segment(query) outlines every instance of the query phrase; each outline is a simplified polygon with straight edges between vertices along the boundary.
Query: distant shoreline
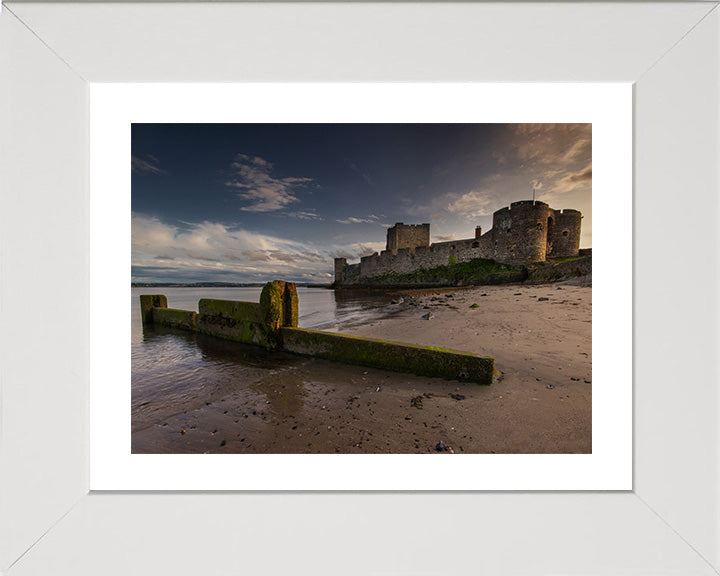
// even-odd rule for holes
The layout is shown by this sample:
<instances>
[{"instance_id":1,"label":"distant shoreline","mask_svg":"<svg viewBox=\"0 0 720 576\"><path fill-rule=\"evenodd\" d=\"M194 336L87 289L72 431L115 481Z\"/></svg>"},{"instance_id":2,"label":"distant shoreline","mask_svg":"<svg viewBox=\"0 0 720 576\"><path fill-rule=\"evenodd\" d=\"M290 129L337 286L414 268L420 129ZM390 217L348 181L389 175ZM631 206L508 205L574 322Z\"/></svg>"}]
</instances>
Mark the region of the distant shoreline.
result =
<instances>
[{"instance_id":1,"label":"distant shoreline","mask_svg":"<svg viewBox=\"0 0 720 576\"><path fill-rule=\"evenodd\" d=\"M225 288L242 287L261 287L265 286L266 282L254 283L242 283L220 282L207 282L185 283L174 283L168 282L154 283L132 282L130 287L135 288L174 287L186 287L190 288L213 287ZM318 288L325 288L329 289L333 286L329 284L296 283L296 287Z\"/></svg>"}]
</instances>

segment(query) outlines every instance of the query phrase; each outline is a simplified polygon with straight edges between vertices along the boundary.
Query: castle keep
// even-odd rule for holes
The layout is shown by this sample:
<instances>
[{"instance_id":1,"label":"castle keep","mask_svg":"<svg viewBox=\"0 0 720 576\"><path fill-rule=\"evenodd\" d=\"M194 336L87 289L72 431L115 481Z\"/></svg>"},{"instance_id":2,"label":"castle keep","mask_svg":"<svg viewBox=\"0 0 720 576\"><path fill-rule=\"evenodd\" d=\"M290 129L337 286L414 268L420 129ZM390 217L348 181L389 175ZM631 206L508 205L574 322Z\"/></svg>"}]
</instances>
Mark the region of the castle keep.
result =
<instances>
[{"instance_id":1,"label":"castle keep","mask_svg":"<svg viewBox=\"0 0 720 576\"><path fill-rule=\"evenodd\" d=\"M480 258L508 264L519 265L545 261L549 259L578 256L582 214L574 209L556 210L551 208L544 202L528 200L516 202L493 213L493 227L483 235L480 227L476 227L475 238L430 244L430 224L408 225L398 223L388 230L386 250L362 258L359 264L348 264L345 258L335 258L335 285L363 284L366 280L389 273L408 273L422 268L429 269L455 262L463 262Z\"/></svg>"}]
</instances>

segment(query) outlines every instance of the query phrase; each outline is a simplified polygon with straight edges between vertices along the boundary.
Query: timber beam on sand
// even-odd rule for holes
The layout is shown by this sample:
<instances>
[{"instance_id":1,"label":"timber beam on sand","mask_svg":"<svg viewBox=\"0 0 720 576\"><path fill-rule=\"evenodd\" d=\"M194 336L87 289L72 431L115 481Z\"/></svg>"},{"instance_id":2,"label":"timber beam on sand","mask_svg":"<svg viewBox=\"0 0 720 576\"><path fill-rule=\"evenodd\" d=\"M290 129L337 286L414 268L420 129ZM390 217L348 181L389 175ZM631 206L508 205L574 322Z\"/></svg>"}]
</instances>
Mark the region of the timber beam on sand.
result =
<instances>
[{"instance_id":1,"label":"timber beam on sand","mask_svg":"<svg viewBox=\"0 0 720 576\"><path fill-rule=\"evenodd\" d=\"M200 299L198 313L167 308L167 298L163 295L140 295L143 326L158 325L196 332L216 337L300 355L320 358L342 363L359 365L424 376L491 385L495 372L493 358L455 350L298 328L298 298L295 284L278 280L267 283L263 288L259 303L227 300Z\"/></svg>"}]
</instances>

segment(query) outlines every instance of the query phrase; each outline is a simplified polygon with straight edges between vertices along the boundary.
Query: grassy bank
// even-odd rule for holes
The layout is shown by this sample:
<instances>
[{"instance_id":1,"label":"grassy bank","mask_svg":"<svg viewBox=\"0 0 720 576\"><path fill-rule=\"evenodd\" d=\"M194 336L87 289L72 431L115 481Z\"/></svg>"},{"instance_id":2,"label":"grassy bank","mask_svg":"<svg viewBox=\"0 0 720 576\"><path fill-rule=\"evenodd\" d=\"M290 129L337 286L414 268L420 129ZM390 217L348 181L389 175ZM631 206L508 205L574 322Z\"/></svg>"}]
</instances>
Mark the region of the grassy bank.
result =
<instances>
[{"instance_id":1,"label":"grassy bank","mask_svg":"<svg viewBox=\"0 0 720 576\"><path fill-rule=\"evenodd\" d=\"M423 268L407 273L388 273L369 279L364 285L353 285L347 287L397 287L402 288L419 287L489 285L527 282L542 282L555 281L591 273L592 256L569 257L525 266L515 266L501 263L488 259L476 259L466 262L451 262L446 265L430 268Z\"/></svg>"},{"instance_id":2,"label":"grassy bank","mask_svg":"<svg viewBox=\"0 0 720 576\"><path fill-rule=\"evenodd\" d=\"M377 286L400 286L404 287L441 286L455 286L485 284L498 284L516 282L522 282L527 276L527 269L520 266L513 266L499 263L493 260L476 259L468 262L453 263L428 269L423 268L407 273L389 273L373 278L371 284Z\"/></svg>"}]
</instances>

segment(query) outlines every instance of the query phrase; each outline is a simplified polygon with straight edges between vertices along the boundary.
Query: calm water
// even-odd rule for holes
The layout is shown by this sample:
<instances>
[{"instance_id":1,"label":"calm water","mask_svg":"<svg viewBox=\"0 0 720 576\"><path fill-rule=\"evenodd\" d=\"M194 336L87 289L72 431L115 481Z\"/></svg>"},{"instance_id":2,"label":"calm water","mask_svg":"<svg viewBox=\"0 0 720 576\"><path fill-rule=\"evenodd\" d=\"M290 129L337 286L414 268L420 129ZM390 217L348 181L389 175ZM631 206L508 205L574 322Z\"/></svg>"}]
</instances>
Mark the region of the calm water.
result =
<instances>
[{"instance_id":1,"label":"calm water","mask_svg":"<svg viewBox=\"0 0 720 576\"><path fill-rule=\"evenodd\" d=\"M132 429L141 429L180 412L198 408L238 387L248 387L273 375L292 368L303 360L291 355L267 352L259 347L243 345L197 334L161 328L143 330L140 314L139 298L141 294L166 294L169 308L197 311L200 298L259 301L261 287L253 288L132 288ZM338 291L316 288L299 288L299 327L335 330L340 324L363 322L392 312L392 294L363 291Z\"/></svg>"}]
</instances>

